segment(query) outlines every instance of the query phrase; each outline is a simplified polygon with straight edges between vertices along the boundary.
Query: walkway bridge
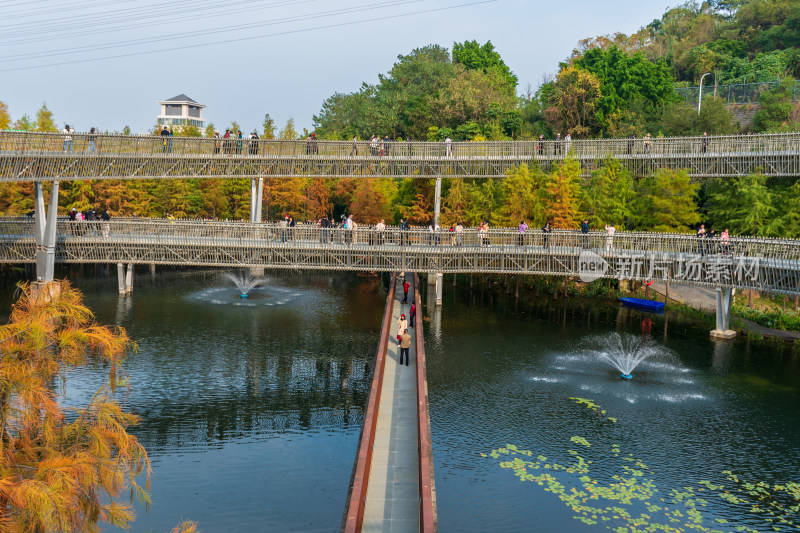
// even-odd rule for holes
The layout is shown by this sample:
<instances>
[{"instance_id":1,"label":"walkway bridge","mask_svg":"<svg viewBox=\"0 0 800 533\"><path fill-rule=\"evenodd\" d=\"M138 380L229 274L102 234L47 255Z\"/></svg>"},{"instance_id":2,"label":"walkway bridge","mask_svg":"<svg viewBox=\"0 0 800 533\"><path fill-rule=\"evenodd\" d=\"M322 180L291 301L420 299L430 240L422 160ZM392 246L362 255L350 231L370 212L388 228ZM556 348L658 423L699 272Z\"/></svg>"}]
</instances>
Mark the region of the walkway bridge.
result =
<instances>
[{"instance_id":1,"label":"walkway bridge","mask_svg":"<svg viewBox=\"0 0 800 533\"><path fill-rule=\"evenodd\" d=\"M0 182L114 179L225 178L346 177L423 178L503 178L508 170L523 164L537 164L546 172L570 154L588 174L609 158L614 158L635 175L647 175L659 169L686 169L693 178L733 177L759 171L769 176L800 176L800 133L674 138L575 140L569 141L455 142L448 146L440 142L364 142L213 139L180 137L71 134L68 141L63 134L0 132Z\"/></svg>"},{"instance_id":2,"label":"walkway bridge","mask_svg":"<svg viewBox=\"0 0 800 533\"><path fill-rule=\"evenodd\" d=\"M455 233L389 228L381 233L373 229L342 230L311 227L282 228L274 224L140 219L104 222L71 222L62 218L55 224L52 249L37 246L36 225L31 219L0 219L0 263L31 263L49 253L54 263L203 266L209 267L445 273L576 276L585 279L608 278L639 281L660 280L729 289L752 289L792 295L800 293L800 240L732 237L727 245L716 239L699 239L694 235L618 232L611 241L604 232L582 233L558 230L548 235L536 230L521 236L516 229L493 229L484 234L468 227L458 239Z\"/></svg>"}]
</instances>

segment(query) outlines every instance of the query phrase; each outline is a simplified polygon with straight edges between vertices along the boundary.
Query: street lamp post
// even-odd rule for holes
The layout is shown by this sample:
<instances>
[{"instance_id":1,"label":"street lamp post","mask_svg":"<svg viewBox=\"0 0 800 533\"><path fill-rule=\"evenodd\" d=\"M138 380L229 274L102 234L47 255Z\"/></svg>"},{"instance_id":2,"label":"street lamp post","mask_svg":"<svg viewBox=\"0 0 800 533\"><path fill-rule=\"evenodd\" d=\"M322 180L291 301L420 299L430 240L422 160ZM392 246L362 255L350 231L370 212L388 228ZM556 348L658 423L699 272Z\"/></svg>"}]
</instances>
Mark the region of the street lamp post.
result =
<instances>
[{"instance_id":1,"label":"street lamp post","mask_svg":"<svg viewBox=\"0 0 800 533\"><path fill-rule=\"evenodd\" d=\"M712 74L710 73L706 73L701 76L701 77L698 100L698 114L699 116L701 110L702 96L703 81L705 77L706 76Z\"/></svg>"}]
</instances>

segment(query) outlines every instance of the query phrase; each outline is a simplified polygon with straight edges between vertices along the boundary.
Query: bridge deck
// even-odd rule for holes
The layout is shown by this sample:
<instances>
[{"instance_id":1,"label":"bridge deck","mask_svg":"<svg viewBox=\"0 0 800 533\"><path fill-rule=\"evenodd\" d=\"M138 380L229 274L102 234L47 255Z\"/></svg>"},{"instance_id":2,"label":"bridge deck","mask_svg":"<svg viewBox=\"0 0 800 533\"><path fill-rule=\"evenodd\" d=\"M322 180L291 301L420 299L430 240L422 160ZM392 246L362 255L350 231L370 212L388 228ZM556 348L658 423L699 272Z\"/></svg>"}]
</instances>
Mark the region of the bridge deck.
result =
<instances>
[{"instance_id":1,"label":"bridge deck","mask_svg":"<svg viewBox=\"0 0 800 533\"><path fill-rule=\"evenodd\" d=\"M523 164L537 164L547 172L558 162L570 157L579 162L585 175L612 157L633 173L644 175L660 169L686 169L694 177L725 177L757 172L770 176L800 176L800 133L708 137L662 138L646 140L612 139L561 141L458 142L448 146L440 142L390 142L374 147L366 143L321 141L310 144L303 141L224 141L220 147L215 139L189 138L169 138L107 135L97 136L90 146L89 136L74 134L68 146L59 134L16 133L0 132L0 181L43 181L99 179L133 179L303 177L452 177L503 178L508 170Z\"/></svg>"},{"instance_id":2,"label":"bridge deck","mask_svg":"<svg viewBox=\"0 0 800 533\"><path fill-rule=\"evenodd\" d=\"M416 365L417 361L415 329L408 327L412 338L409 366L399 364L399 347L396 341L397 323L401 313L408 315L414 292L413 279L409 279L411 286L409 304L402 304L403 292L402 284L398 283L395 289L391 323L392 327L387 350L378 416L362 532L420 532L419 462L418 447L417 394Z\"/></svg>"}]
</instances>

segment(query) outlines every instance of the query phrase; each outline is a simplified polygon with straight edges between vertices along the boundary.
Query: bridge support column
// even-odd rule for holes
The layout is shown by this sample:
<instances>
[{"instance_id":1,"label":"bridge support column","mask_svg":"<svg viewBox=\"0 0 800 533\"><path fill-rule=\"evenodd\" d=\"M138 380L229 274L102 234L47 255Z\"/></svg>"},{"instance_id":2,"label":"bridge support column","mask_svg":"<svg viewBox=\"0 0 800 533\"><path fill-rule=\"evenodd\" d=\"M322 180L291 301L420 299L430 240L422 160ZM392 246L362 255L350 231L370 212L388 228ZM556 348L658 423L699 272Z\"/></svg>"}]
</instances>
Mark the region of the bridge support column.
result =
<instances>
[{"instance_id":1,"label":"bridge support column","mask_svg":"<svg viewBox=\"0 0 800 533\"><path fill-rule=\"evenodd\" d=\"M251 178L251 188L250 211L250 222L252 223L261 222L262 214L263 181L263 177Z\"/></svg>"},{"instance_id":2,"label":"bridge support column","mask_svg":"<svg viewBox=\"0 0 800 533\"><path fill-rule=\"evenodd\" d=\"M126 270L126 265L122 263L117 263L118 285L118 290L120 295L128 294L133 292L133 264L128 264Z\"/></svg>"},{"instance_id":3,"label":"bridge support column","mask_svg":"<svg viewBox=\"0 0 800 533\"><path fill-rule=\"evenodd\" d=\"M737 337L737 332L730 329L730 323L732 296L732 289L728 288L723 289L718 287L716 290L716 329L711 331L710 335L714 338L725 339L731 339Z\"/></svg>"},{"instance_id":4,"label":"bridge support column","mask_svg":"<svg viewBox=\"0 0 800 533\"><path fill-rule=\"evenodd\" d=\"M35 205L35 211L36 273L37 281L48 282L54 280L55 241L58 201L59 181L54 181L51 188L49 209L45 211L43 184L39 182L34 183Z\"/></svg>"},{"instance_id":5,"label":"bridge support column","mask_svg":"<svg viewBox=\"0 0 800 533\"><path fill-rule=\"evenodd\" d=\"M441 306L443 301L443 273L436 273L436 306Z\"/></svg>"}]
</instances>

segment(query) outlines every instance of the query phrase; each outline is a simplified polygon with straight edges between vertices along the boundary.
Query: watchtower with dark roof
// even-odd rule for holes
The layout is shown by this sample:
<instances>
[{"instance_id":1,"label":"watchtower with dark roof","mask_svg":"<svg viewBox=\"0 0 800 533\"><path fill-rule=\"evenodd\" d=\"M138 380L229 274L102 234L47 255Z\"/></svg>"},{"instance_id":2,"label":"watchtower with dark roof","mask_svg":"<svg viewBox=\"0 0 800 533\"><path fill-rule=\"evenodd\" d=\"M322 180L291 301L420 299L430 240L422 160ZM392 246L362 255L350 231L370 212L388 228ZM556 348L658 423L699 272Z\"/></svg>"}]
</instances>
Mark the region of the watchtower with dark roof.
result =
<instances>
[{"instance_id":1,"label":"watchtower with dark roof","mask_svg":"<svg viewBox=\"0 0 800 533\"><path fill-rule=\"evenodd\" d=\"M200 128L204 127L205 121L202 116L202 110L206 106L197 102L184 94L180 94L167 100L157 102L161 105L161 113L157 119L159 125L165 125L169 126L180 125L187 125L196 126Z\"/></svg>"}]
</instances>

